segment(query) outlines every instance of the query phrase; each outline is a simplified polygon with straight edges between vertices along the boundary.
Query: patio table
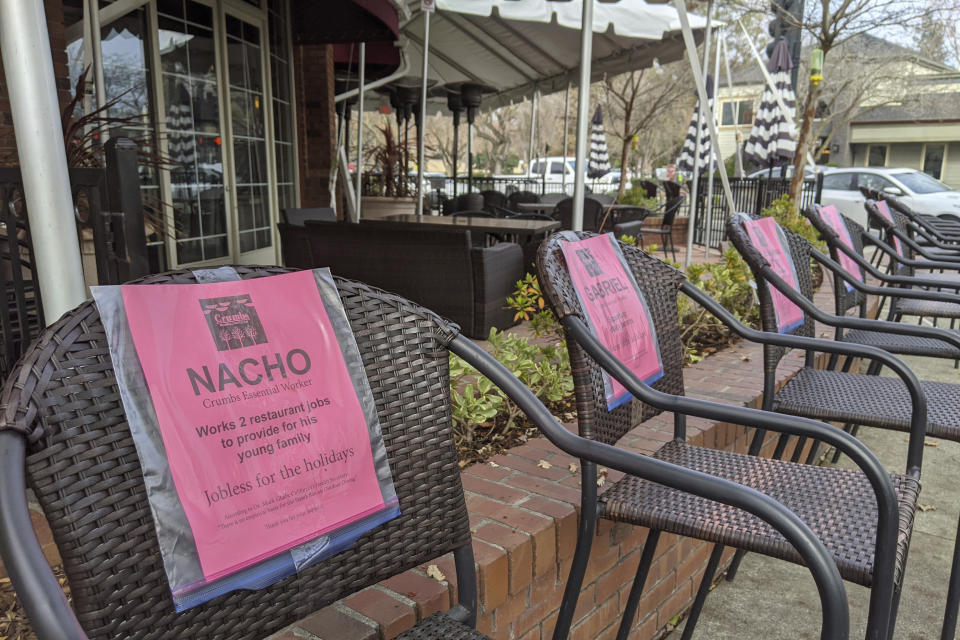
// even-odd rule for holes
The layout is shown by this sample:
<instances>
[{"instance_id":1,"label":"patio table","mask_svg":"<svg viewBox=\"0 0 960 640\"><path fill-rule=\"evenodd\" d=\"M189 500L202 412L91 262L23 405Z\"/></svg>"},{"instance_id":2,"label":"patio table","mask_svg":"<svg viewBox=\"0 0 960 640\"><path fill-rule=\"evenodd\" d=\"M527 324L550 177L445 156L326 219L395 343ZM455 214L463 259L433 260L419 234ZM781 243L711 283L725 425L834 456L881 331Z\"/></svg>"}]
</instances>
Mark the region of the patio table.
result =
<instances>
[{"instance_id":1,"label":"patio table","mask_svg":"<svg viewBox=\"0 0 960 640\"><path fill-rule=\"evenodd\" d=\"M516 209L523 213L534 213L551 214L556 207L556 203L548 203L537 202L533 203L518 203L515 205Z\"/></svg>"},{"instance_id":2,"label":"patio table","mask_svg":"<svg viewBox=\"0 0 960 640\"><path fill-rule=\"evenodd\" d=\"M543 233L560 228L560 221L536 220L530 220L511 218L495 218L464 216L453 217L449 216L435 216L411 214L392 214L383 219L390 221L441 227L459 228L492 233L522 235Z\"/></svg>"}]
</instances>

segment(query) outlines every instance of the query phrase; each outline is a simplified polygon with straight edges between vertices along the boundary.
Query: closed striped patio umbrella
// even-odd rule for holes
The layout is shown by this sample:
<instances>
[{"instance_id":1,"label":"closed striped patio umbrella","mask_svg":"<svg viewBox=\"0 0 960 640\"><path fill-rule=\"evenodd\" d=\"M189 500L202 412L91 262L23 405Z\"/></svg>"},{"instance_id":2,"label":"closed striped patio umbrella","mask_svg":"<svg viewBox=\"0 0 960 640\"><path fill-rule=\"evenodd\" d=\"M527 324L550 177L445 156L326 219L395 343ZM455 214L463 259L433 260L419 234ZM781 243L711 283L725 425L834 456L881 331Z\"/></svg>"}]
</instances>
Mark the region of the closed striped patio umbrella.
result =
<instances>
[{"instance_id":1,"label":"closed striped patio umbrella","mask_svg":"<svg viewBox=\"0 0 960 640\"><path fill-rule=\"evenodd\" d=\"M763 92L760 106L757 112L749 138L744 147L744 156L757 165L771 168L788 162L795 157L797 132L795 127L783 114L772 90L768 85ZM768 62L767 68L784 105L791 111L795 109L796 97L791 82L791 70L793 66L785 40L779 40Z\"/></svg>"},{"instance_id":2,"label":"closed striped patio umbrella","mask_svg":"<svg viewBox=\"0 0 960 640\"><path fill-rule=\"evenodd\" d=\"M700 122L699 131L700 144L699 149L699 161L698 165L700 173L707 172L712 151L707 114L713 112L713 105L714 101L712 77L708 75L705 82L708 99L709 110L705 112L703 121ZM698 99L677 164L680 171L686 174L692 175L694 168L694 157L697 152L697 146L698 116L700 112L700 104Z\"/></svg>"},{"instance_id":3,"label":"closed striped patio umbrella","mask_svg":"<svg viewBox=\"0 0 960 640\"><path fill-rule=\"evenodd\" d=\"M610 171L610 165L601 107L598 106L593 116L591 123L591 129L589 145L589 154L588 175L592 178L598 178Z\"/></svg>"}]
</instances>

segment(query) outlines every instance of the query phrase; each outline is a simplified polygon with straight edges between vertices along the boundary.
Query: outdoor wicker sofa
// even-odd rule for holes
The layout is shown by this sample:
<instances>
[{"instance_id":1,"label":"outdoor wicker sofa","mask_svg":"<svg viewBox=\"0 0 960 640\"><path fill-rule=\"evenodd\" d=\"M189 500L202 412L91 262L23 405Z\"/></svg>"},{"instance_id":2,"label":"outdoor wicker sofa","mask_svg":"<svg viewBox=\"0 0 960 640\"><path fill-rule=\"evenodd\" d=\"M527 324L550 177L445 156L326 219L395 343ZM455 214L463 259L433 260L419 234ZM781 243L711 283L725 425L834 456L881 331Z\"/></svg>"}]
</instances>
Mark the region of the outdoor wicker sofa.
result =
<instances>
[{"instance_id":1,"label":"outdoor wicker sofa","mask_svg":"<svg viewBox=\"0 0 960 640\"><path fill-rule=\"evenodd\" d=\"M474 247L471 243L471 232L464 229L430 229L407 223L366 221L359 224L308 222L301 228L279 223L285 266L297 268L330 267L334 273L366 282L414 300L459 325L466 336L486 340L491 328L505 329L515 324L513 311L506 309L506 300L526 271L521 246L507 241L488 247Z\"/></svg>"},{"instance_id":2,"label":"outdoor wicker sofa","mask_svg":"<svg viewBox=\"0 0 960 640\"><path fill-rule=\"evenodd\" d=\"M139 460L122 405L104 329L96 304L86 301L43 332L20 361L0 393L0 555L40 640L173 640L258 640L345 596L452 551L457 575L457 603L449 612L433 614L397 638L401 640L482 640L487 637L473 629L477 612L476 577L469 522L453 440L449 390L448 351L457 354L500 387L558 448L595 466L599 464L746 510L761 519L791 542L816 579L824 606L823 639L843 640L848 634L848 611L842 584L828 552L807 527L783 505L746 487L578 437L559 425L540 401L505 368L441 317L399 296L337 277L336 285L370 385L402 515L362 535L351 548L263 589L232 592L175 615L157 541ZM72 589L73 606L69 606L34 534L26 500L25 474L49 521ZM186 270L145 277L140 284L191 284L197 280ZM242 279L268 277L290 270L271 267L235 267Z\"/></svg>"},{"instance_id":3,"label":"outdoor wicker sofa","mask_svg":"<svg viewBox=\"0 0 960 640\"><path fill-rule=\"evenodd\" d=\"M645 297L656 334L665 375L648 385L640 381L599 342L587 325L577 292L573 287L561 246L564 234L554 234L541 245L538 262L540 282L549 303L565 329L575 387L578 430L580 436L613 446L637 424L667 410L674 413L674 437L650 457L651 463L670 463L701 473L713 483L720 477L750 486L790 507L831 551L831 560L843 578L872 588L867 638L885 638L895 585L900 584L920 484L912 475L888 475L875 455L848 434L820 422L685 397L677 300L680 291L722 320L734 333L772 349L801 348L876 358L892 365L915 388L913 374L889 355L873 349L805 337L764 333L747 327L674 268L637 248L620 244L629 269ZM581 507L577 544L554 637L559 640L571 624L587 567L597 517L650 528L617 637L628 637L661 531L716 543L684 631L684 639L692 634L725 545L798 563L795 548L775 531L736 508L690 497L636 476L626 476L598 495L596 466L582 460ZM699 447L686 443L686 415L824 439L851 456L860 470L829 469ZM635 398L634 402L608 410L603 371L615 377ZM926 424L922 395L913 419L913 437L922 440ZM596 234L579 232L567 238L588 239ZM834 603L820 600L826 616Z\"/></svg>"}]
</instances>

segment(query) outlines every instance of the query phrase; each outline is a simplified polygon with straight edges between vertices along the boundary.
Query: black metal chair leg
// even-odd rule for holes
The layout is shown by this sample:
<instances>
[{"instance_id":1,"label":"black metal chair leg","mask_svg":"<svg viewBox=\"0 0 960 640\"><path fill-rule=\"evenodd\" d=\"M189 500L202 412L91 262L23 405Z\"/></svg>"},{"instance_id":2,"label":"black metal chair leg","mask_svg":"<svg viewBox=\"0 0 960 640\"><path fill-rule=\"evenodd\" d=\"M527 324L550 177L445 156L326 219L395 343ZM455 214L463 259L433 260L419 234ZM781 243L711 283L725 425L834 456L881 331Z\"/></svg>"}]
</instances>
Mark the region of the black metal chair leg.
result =
<instances>
[{"instance_id":1,"label":"black metal chair leg","mask_svg":"<svg viewBox=\"0 0 960 640\"><path fill-rule=\"evenodd\" d=\"M797 463L800 459L803 449L806 444L807 438L802 436L797 439L794 450L791 457L791 462Z\"/></svg>"},{"instance_id":2,"label":"black metal chair leg","mask_svg":"<svg viewBox=\"0 0 960 640\"><path fill-rule=\"evenodd\" d=\"M680 640L690 640L693 634L715 574L721 558L724 547L720 544L715 545L710 557L704 574L701 580L696 597L691 609L682 635Z\"/></svg>"},{"instance_id":3,"label":"black metal chair leg","mask_svg":"<svg viewBox=\"0 0 960 640\"><path fill-rule=\"evenodd\" d=\"M841 454L840 450L835 450L831 460L832 463L835 464L837 463ZM843 430L848 433L852 433L854 426L852 423L847 423L843 426Z\"/></svg>"},{"instance_id":4,"label":"black metal chair leg","mask_svg":"<svg viewBox=\"0 0 960 640\"><path fill-rule=\"evenodd\" d=\"M596 469L595 463L581 460L581 510L576 547L553 635L553 640L565 640L568 636L584 578L592 546L597 516L596 506L597 502Z\"/></svg>"},{"instance_id":5,"label":"black metal chair leg","mask_svg":"<svg viewBox=\"0 0 960 640\"><path fill-rule=\"evenodd\" d=\"M636 615L642 592L659 539L660 530L650 530L644 545L636 575L630 591L616 639L621 640L627 640ZM555 635L553 640L558 640Z\"/></svg>"},{"instance_id":6,"label":"black metal chair leg","mask_svg":"<svg viewBox=\"0 0 960 640\"><path fill-rule=\"evenodd\" d=\"M804 464L813 465L819 459L822 448L822 442L819 440L814 440L810 450Z\"/></svg>"},{"instance_id":7,"label":"black metal chair leg","mask_svg":"<svg viewBox=\"0 0 960 640\"><path fill-rule=\"evenodd\" d=\"M945 611L941 634L941 640L951 640L955 639L958 616L958 608L960 608L960 520L958 520L957 536L955 540L955 544L950 577Z\"/></svg>"},{"instance_id":8,"label":"black metal chair leg","mask_svg":"<svg viewBox=\"0 0 960 640\"><path fill-rule=\"evenodd\" d=\"M741 562L747 551L740 549L738 549L735 554L727 571L725 577L726 581L732 582L735 578Z\"/></svg>"},{"instance_id":9,"label":"black metal chair leg","mask_svg":"<svg viewBox=\"0 0 960 640\"><path fill-rule=\"evenodd\" d=\"M773 459L777 460L781 459L784 452L790 440L790 436L786 434L781 434L778 439L776 447L772 457Z\"/></svg>"}]
</instances>

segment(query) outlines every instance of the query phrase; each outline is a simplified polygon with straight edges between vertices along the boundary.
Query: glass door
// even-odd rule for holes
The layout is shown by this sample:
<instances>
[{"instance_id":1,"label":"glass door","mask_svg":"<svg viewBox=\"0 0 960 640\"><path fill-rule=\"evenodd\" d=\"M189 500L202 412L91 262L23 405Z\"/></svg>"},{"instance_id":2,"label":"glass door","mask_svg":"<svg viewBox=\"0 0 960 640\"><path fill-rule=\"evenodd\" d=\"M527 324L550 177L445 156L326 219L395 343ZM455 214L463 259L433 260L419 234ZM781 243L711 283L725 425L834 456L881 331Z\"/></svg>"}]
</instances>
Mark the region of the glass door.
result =
<instances>
[{"instance_id":1,"label":"glass door","mask_svg":"<svg viewBox=\"0 0 960 640\"><path fill-rule=\"evenodd\" d=\"M225 99L229 105L229 133L227 137L234 177L232 208L237 232L235 254L236 262L244 264L273 264L276 260L272 190L272 154L267 152L273 145L267 125L270 105L265 90L267 79L265 64L265 32L263 19L237 14L227 11L225 15L225 59L228 78Z\"/></svg>"}]
</instances>

